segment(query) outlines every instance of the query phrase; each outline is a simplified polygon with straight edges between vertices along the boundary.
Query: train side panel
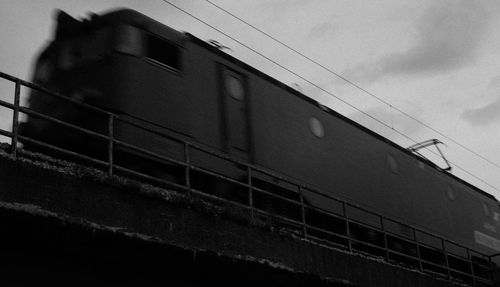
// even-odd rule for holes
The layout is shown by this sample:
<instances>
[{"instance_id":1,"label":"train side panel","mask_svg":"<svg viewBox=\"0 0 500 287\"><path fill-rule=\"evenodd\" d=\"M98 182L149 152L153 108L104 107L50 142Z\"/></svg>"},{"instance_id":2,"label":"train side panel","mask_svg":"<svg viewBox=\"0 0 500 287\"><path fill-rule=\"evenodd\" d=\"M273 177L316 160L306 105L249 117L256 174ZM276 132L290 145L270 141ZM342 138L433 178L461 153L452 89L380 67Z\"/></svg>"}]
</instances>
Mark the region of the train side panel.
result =
<instances>
[{"instance_id":1,"label":"train side panel","mask_svg":"<svg viewBox=\"0 0 500 287\"><path fill-rule=\"evenodd\" d=\"M485 220L482 216L484 203L498 211L498 202L481 194L469 187L455 182L447 174L361 129L349 121L326 112L320 107L293 95L288 91L257 76L252 75L250 81L252 105L252 124L254 136L255 162L270 169L280 171L340 198L346 199L422 228L479 248L492 252L483 244L478 244L474 236L478 231L498 239L498 221L492 221L495 211L490 211L489 224L496 228L484 229ZM317 120L321 122L324 131L322 137L315 136L312 125ZM322 202L311 202L315 205L322 206Z\"/></svg>"}]
</instances>

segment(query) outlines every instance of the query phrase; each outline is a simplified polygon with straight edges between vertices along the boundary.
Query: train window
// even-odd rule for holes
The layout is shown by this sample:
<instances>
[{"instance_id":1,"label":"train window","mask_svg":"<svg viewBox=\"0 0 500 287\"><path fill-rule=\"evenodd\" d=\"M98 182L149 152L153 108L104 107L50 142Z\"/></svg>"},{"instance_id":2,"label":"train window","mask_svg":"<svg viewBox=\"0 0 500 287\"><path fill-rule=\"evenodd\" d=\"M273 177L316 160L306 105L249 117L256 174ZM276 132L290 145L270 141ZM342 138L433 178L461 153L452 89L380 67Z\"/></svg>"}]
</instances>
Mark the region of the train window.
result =
<instances>
[{"instance_id":1,"label":"train window","mask_svg":"<svg viewBox=\"0 0 500 287\"><path fill-rule=\"evenodd\" d=\"M227 92L231 95L230 96L237 100L243 100L244 98L244 89L241 80L231 75L228 75L225 80L225 84Z\"/></svg>"},{"instance_id":2,"label":"train window","mask_svg":"<svg viewBox=\"0 0 500 287\"><path fill-rule=\"evenodd\" d=\"M180 54L179 47L174 44L154 35L148 35L147 44L146 57L160 63L176 69L180 69Z\"/></svg>"},{"instance_id":3,"label":"train window","mask_svg":"<svg viewBox=\"0 0 500 287\"><path fill-rule=\"evenodd\" d=\"M102 28L97 30L89 31L87 33L78 35L75 37L64 41L60 44L58 54L58 67L63 70L68 70L76 67L102 58L109 50L109 30L106 28Z\"/></svg>"},{"instance_id":4,"label":"train window","mask_svg":"<svg viewBox=\"0 0 500 287\"><path fill-rule=\"evenodd\" d=\"M392 155L387 155L387 162L390 169L393 173L398 174L399 174L399 169L398 164L395 159Z\"/></svg>"},{"instance_id":5,"label":"train window","mask_svg":"<svg viewBox=\"0 0 500 287\"><path fill-rule=\"evenodd\" d=\"M320 120L314 117L311 117L309 121L309 125L310 129L314 136L318 137L319 138L323 138L324 136L324 129L323 125Z\"/></svg>"}]
</instances>

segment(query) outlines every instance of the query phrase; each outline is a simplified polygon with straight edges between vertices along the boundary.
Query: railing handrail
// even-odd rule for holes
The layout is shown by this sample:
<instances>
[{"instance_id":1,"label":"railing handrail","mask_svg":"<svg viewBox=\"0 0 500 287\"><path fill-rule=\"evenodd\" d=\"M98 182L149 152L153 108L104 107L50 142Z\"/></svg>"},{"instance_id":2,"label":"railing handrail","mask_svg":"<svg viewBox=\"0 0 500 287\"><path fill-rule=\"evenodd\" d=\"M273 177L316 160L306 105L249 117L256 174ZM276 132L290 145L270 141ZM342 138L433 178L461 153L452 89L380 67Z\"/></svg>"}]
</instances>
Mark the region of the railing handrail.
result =
<instances>
[{"instance_id":1,"label":"railing handrail","mask_svg":"<svg viewBox=\"0 0 500 287\"><path fill-rule=\"evenodd\" d=\"M442 252L447 260L449 256L459 256L470 264L471 273L466 275L474 280L483 278L476 276L472 268L473 264L483 265L473 261L471 252L488 260L491 265L493 257L499 256L500 253L490 255L480 252L430 231L412 225L382 214L346 200L337 198L332 195L308 186L299 180L273 171L232 157L219 151L196 142L191 141L147 127L136 122L141 121L147 124L152 124L139 118L129 119L130 115L121 115L84 103L77 101L54 92L36 84L28 82L4 73L0 71L0 77L15 82L15 93L14 104L0 100L0 105L14 110L12 132L0 130L1 134L12 137L12 151L15 156L17 149L17 139L48 145L18 134L19 112L48 120L57 124L61 124L93 136L97 136L108 141L108 161L102 161L77 154L91 161L108 166L108 174L113 175L114 168L124 169L113 162L114 144L129 146L161 160L174 162L186 168L186 176L189 177L189 171L201 169L190 163L189 149L192 148L230 162L246 169L248 178L246 182L235 181L240 185L248 188L250 207L253 213L256 207L252 205L252 192L257 191L292 203L302 208L302 222L297 221L286 218L285 219L304 226L304 236L307 228L319 229L307 224L304 216L306 207L339 218L345 218L348 227L350 222L366 225L370 228L378 230L384 234L385 247L375 246L384 249L388 253L397 253L397 251L390 250L387 244L387 236L394 236L400 239L417 245L418 257L406 255L418 261L422 269L422 263L431 264L420 257L419 246L426 245ZM80 127L34 111L27 107L20 106L20 86L24 86L40 91L45 94L65 100L103 114L108 117L108 134L102 134ZM175 141L184 145L184 162L172 159L119 140L114 137L114 126L117 121L134 126L143 130ZM255 171L296 187L296 191L300 196L300 201L287 198L277 195L252 185L252 175ZM326 198L342 204L342 215L331 212L305 203L302 196L304 190ZM369 224L349 217L347 213L347 206L376 216L380 221L380 227ZM408 227L412 230L413 238L404 237L386 229L384 223L388 221ZM419 233L425 234L441 242L442 247L438 248L420 241L417 235ZM463 257L448 251L446 247L447 242L465 250L468 257ZM451 272L464 273L450 267L448 261L445 266L440 266ZM347 230L346 238L349 242L349 250L352 242L357 240L349 236L349 228ZM76 153L53 146L54 149L75 154ZM223 175L217 175L227 180L236 181ZM191 190L188 179L186 183L188 190ZM155 125L159 128L169 129L161 126ZM232 203L240 205L236 201ZM323 229L322 232L330 232ZM339 234L335 236L345 237Z\"/></svg>"}]
</instances>

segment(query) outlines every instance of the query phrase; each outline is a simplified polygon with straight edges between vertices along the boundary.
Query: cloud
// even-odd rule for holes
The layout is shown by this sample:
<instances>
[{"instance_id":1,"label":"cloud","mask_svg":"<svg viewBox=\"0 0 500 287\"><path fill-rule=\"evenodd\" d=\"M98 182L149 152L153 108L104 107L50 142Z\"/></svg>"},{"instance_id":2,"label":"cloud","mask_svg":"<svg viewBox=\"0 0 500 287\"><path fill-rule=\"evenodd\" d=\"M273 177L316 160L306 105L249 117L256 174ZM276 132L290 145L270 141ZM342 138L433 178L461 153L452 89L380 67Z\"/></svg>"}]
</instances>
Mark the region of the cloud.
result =
<instances>
[{"instance_id":1,"label":"cloud","mask_svg":"<svg viewBox=\"0 0 500 287\"><path fill-rule=\"evenodd\" d=\"M495 122L500 119L500 75L491 80L488 90L497 95L495 99L490 103L482 107L476 108L471 108L467 109L461 114L461 118L471 124L475 126L481 126L490 124Z\"/></svg>"},{"instance_id":2,"label":"cloud","mask_svg":"<svg viewBox=\"0 0 500 287\"><path fill-rule=\"evenodd\" d=\"M349 115L349 118L355 121L373 131L394 141L403 136L395 132L391 129L394 129L403 134L413 139L424 127L405 115L397 111L385 106L379 106L364 110L364 113L360 112L356 112Z\"/></svg>"},{"instance_id":3,"label":"cloud","mask_svg":"<svg viewBox=\"0 0 500 287\"><path fill-rule=\"evenodd\" d=\"M493 14L483 1L433 1L431 5L417 22L415 32L416 40L413 45L404 51L391 53L371 63L363 63L346 73L363 80L372 81L378 78L390 75L433 75L458 69L474 61L482 39L486 32Z\"/></svg>"},{"instance_id":4,"label":"cloud","mask_svg":"<svg viewBox=\"0 0 500 287\"><path fill-rule=\"evenodd\" d=\"M467 109L462 113L461 118L465 120L471 124L475 126L480 126L490 124L500 119L500 94L496 100L489 104L479 108L473 109Z\"/></svg>"},{"instance_id":5,"label":"cloud","mask_svg":"<svg viewBox=\"0 0 500 287\"><path fill-rule=\"evenodd\" d=\"M306 40L310 41L311 40L318 39L322 39L327 35L331 35L337 30L335 25L331 22L322 22L315 25L310 29L309 34L306 36Z\"/></svg>"}]
</instances>

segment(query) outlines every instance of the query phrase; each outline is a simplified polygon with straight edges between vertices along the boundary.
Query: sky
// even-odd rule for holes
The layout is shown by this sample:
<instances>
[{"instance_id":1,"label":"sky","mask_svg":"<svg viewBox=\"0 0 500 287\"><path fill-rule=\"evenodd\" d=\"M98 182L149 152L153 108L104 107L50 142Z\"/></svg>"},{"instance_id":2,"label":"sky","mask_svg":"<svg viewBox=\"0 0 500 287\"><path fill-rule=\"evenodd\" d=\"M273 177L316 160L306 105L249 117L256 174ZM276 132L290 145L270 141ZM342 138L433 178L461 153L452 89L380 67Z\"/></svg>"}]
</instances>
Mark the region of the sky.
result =
<instances>
[{"instance_id":1,"label":"sky","mask_svg":"<svg viewBox=\"0 0 500 287\"><path fill-rule=\"evenodd\" d=\"M36 56L52 37L55 9L60 9L78 18L120 7L132 8L175 29L188 32L203 40L215 40L229 48L224 51L289 85L298 89L308 96L386 137L404 147L433 138L445 143L439 146L453 167L452 173L500 199L500 0L420 0L310 0L306 1L292 0L183 0L146 0L142 1L126 0L0 0L0 71L27 80L31 78L31 69ZM0 99L12 102L13 86L0 79ZM5 109L0 108L0 129L10 129L12 114ZM436 156L436 148L421 152L444 168L444 161ZM254 26L258 31L232 16L228 12Z\"/></svg>"}]
</instances>

